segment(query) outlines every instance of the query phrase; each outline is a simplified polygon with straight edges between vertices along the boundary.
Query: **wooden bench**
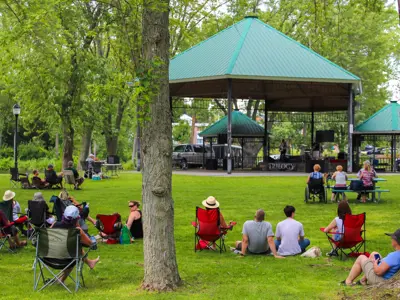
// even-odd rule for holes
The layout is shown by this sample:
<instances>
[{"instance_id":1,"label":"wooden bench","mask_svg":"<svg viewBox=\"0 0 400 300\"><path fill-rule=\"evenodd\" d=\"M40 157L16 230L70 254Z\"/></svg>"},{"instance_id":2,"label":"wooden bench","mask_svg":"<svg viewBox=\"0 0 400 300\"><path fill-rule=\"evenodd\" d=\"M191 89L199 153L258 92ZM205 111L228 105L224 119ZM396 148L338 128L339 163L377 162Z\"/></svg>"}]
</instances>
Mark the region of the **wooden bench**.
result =
<instances>
[{"instance_id":1,"label":"wooden bench","mask_svg":"<svg viewBox=\"0 0 400 300\"><path fill-rule=\"evenodd\" d=\"M386 193L391 191L387 189L383 189L365 190L360 191L348 190L340 190L332 189L332 192L341 193L348 193L352 192L357 193L363 192L370 193L376 193L378 194L377 201L375 202L380 202L381 197L381 193Z\"/></svg>"}]
</instances>

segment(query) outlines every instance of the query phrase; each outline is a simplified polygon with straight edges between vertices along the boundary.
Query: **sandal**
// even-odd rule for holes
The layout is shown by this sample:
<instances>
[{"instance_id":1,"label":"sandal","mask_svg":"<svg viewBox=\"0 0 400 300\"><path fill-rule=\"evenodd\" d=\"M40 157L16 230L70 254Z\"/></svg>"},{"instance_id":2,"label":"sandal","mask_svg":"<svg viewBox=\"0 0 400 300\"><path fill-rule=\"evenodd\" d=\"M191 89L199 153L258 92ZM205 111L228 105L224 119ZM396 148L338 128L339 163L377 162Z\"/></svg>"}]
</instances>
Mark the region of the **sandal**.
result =
<instances>
[{"instance_id":1,"label":"sandal","mask_svg":"<svg viewBox=\"0 0 400 300\"><path fill-rule=\"evenodd\" d=\"M347 286L354 286L355 284L354 283L348 284L347 285L346 280L344 280L340 282L340 285Z\"/></svg>"}]
</instances>

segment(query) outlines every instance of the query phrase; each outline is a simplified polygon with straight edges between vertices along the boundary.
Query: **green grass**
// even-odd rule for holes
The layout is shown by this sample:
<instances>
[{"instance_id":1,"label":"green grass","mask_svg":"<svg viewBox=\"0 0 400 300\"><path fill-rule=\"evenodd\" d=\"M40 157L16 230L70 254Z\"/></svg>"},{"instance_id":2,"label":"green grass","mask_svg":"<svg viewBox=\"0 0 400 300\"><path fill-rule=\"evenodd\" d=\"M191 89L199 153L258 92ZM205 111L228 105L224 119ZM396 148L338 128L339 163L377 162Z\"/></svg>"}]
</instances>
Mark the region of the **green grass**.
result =
<instances>
[{"instance_id":1,"label":"green grass","mask_svg":"<svg viewBox=\"0 0 400 300\"><path fill-rule=\"evenodd\" d=\"M90 253L90 257L101 256L101 261L92 272L85 265L84 272L87 289L82 289L73 297L60 287L52 287L40 293L33 292L33 275L32 266L34 255L34 248L30 246L13 255L3 250L0 253L0 273L1 299L68 299L127 299L137 295L142 299L329 299L341 298L362 288L342 288L337 284L345 278L353 260L341 261L324 257L313 259L294 257L278 260L271 257L248 256L241 258L229 252L222 254L204 251L200 253L194 253L193 229L190 223L195 218L195 207L209 195L215 196L220 202L225 219L237 221L238 225L228 235L226 242L228 246L241 238L241 227L246 220L252 219L256 210L262 207L266 212L266 219L272 223L275 230L276 224L284 218L283 207L288 204L296 206L296 218L304 224L306 236L311 239L311 246L320 246L324 254L329 250L329 245L324 234L320 232L319 228L327 225L335 216L335 205L306 205L303 201L305 177L233 177L229 178L209 177L196 177L174 175L173 180L173 196L175 203L175 234L179 272L185 284L174 293L159 294L143 292L140 288L143 272L143 249L141 240L131 245L100 245L98 251ZM85 181L84 190L70 193L80 201L86 201L90 203L91 214L119 212L125 220L128 214L127 201L141 198L141 176L137 174L122 174L120 179L104 180L99 182ZM399 227L398 218L400 203L397 196L400 190L400 176L387 176L388 182L380 184L384 188L391 189L390 193L383 194L383 201L379 204L354 204L354 195L350 195L353 199L351 206L353 213L367 212L367 251L377 250L384 254L391 251L388 238L384 236L384 232L391 232ZM17 198L24 210L35 191L16 189ZM8 176L0 175L1 193L9 188ZM44 191L45 198L49 199L51 195L58 192ZM91 232L96 233L92 226Z\"/></svg>"}]
</instances>

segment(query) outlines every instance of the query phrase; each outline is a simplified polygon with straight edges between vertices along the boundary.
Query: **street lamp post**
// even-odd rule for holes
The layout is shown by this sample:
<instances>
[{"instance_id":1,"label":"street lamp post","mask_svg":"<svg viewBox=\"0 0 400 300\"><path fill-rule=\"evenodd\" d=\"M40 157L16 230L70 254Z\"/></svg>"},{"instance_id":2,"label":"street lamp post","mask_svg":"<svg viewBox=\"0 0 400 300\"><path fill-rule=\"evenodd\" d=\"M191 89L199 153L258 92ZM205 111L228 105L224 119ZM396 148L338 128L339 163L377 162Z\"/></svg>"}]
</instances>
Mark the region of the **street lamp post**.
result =
<instances>
[{"instance_id":1,"label":"street lamp post","mask_svg":"<svg viewBox=\"0 0 400 300\"><path fill-rule=\"evenodd\" d=\"M15 117L15 123L14 142L14 166L17 171L18 169L18 156L17 147L18 121L18 117L20 113L21 109L19 105L17 104L16 103L13 107L13 113Z\"/></svg>"}]
</instances>

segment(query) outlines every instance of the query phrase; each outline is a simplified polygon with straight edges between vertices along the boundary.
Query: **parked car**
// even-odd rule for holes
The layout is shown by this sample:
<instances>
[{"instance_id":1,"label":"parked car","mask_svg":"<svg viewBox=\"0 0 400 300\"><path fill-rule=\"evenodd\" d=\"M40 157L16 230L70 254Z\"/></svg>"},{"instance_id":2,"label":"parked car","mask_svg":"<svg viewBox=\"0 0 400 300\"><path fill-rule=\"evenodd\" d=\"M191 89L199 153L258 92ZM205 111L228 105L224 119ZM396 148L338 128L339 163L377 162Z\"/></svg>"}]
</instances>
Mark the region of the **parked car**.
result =
<instances>
[{"instance_id":1,"label":"parked car","mask_svg":"<svg viewBox=\"0 0 400 300\"><path fill-rule=\"evenodd\" d=\"M179 165L182 169L186 169L190 166L203 166L203 154L207 158L211 158L211 150L209 146L203 147L203 145L193 144L182 144L184 145L179 145L174 148L172 157L174 162Z\"/></svg>"}]
</instances>

